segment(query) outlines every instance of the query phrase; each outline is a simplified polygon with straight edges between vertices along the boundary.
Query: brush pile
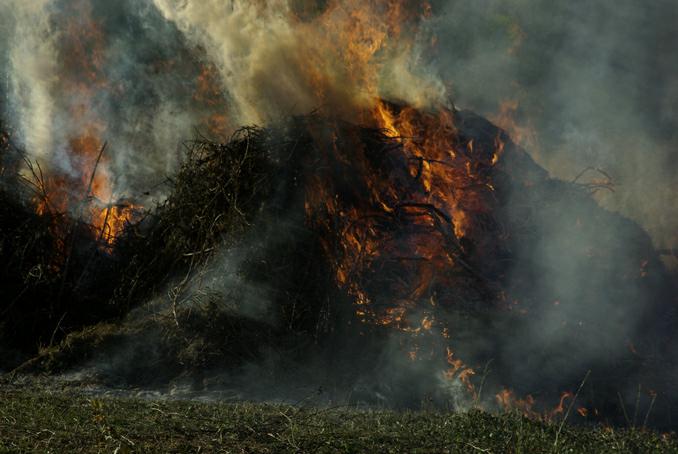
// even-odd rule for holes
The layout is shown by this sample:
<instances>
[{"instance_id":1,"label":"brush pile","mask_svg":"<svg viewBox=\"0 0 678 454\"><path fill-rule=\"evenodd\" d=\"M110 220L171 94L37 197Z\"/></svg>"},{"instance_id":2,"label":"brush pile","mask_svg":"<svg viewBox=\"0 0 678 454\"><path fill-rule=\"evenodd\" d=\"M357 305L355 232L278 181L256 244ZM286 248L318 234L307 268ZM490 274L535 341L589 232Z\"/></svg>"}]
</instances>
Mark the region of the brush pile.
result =
<instances>
[{"instance_id":1,"label":"brush pile","mask_svg":"<svg viewBox=\"0 0 678 454\"><path fill-rule=\"evenodd\" d=\"M593 378L627 386L629 376L637 377L646 358L665 355L657 340L667 339L672 328L669 305L674 289L646 233L635 223L600 208L590 194L606 184L554 181L499 129L471 112L444 111L454 127L444 128L427 112L412 114L419 137L404 137L380 128L359 126L315 115L293 119L286 127L241 129L224 145L201 139L187 144L187 156L164 202L127 226L110 251L99 248L96 232L64 213L37 213L30 197L18 197L5 174L0 219L3 300L0 304L1 343L29 355L34 345L51 346L19 370L61 372L86 364L99 364L98 373L111 383L159 384L187 376L198 389L218 376L242 377L249 364L266 362L272 383L299 381L304 364L313 363L326 374L313 380L339 387L343 382L371 381L372 395L389 395L390 402L411 407L441 391L429 378L431 369L443 371L447 381L461 384L475 400L480 369L490 362L500 373L488 378L486 386L509 386L519 393L550 395L575 386L587 369L595 368ZM456 151L443 160L440 150L427 154L429 137L440 136ZM386 103L395 125L408 108ZM406 362L412 374L384 376L384 370L397 370ZM589 403L602 409L611 397L602 392ZM592 363L608 357L608 364Z\"/></svg>"},{"instance_id":2,"label":"brush pile","mask_svg":"<svg viewBox=\"0 0 678 454\"><path fill-rule=\"evenodd\" d=\"M286 138L279 135L274 139L268 130L250 127L237 131L226 145L203 140L187 143L185 163L170 183L171 193L162 204L144 214L142 219L127 226L110 251L104 248L94 227L74 218L71 213L38 212L37 205L43 195L40 169L29 164L36 171L28 177L6 171L0 196L5 201L0 212L3 266L0 280L5 298L1 303L0 336L7 355L2 368L12 368L19 361L35 353L34 348L56 346L66 334L96 323L115 321L141 303L168 292L172 303L175 328L190 326L203 316L176 306L183 300L194 296L189 288L218 251L235 247L245 234L276 236L264 245L250 244L249 257L239 268L253 286L275 288L281 313L289 313L283 325L290 329L313 330L315 321L309 321L308 307L299 307L301 288L315 287L318 293L321 285L304 273L304 269L318 271L319 262L299 257L293 262L295 253L307 257L314 249L308 239L310 232L289 218L290 202L300 202L294 176L289 178L291 156L284 162L278 158L288 152ZM295 226L294 242L280 230L284 223ZM186 323L177 324L183 313ZM209 353L214 356L218 348L214 346Z\"/></svg>"},{"instance_id":3,"label":"brush pile","mask_svg":"<svg viewBox=\"0 0 678 454\"><path fill-rule=\"evenodd\" d=\"M227 144L218 144L206 141L197 141L187 144L187 155L182 167L174 180L170 182L172 191L166 201L148 213L144 220L127 228L116 244L116 255L124 265L121 270L120 282L113 300L114 305L127 309L133 304L164 288L170 278L183 273L188 274L207 261L218 247L232 246L234 240L245 232L270 192L271 178L273 173L271 149L266 131L255 128L245 128L238 131Z\"/></svg>"}]
</instances>

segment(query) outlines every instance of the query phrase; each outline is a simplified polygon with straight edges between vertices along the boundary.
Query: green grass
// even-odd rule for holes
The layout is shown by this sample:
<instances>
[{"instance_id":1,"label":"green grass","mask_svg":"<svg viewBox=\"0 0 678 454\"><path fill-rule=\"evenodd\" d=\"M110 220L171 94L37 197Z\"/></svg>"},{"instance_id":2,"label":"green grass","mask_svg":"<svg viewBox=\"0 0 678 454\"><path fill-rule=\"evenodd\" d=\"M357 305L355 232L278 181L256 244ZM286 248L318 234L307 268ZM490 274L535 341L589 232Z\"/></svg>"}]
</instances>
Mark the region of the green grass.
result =
<instances>
[{"instance_id":1,"label":"green grass","mask_svg":"<svg viewBox=\"0 0 678 454\"><path fill-rule=\"evenodd\" d=\"M640 430L613 430L609 428L577 428L565 425L559 435L558 444L554 445L560 424L533 421L515 414L494 415L478 411L460 413L369 411L345 408L303 408L286 405L184 401L91 396L72 390L57 390L36 386L0 386L0 452L53 452L57 453L94 452L196 452L267 453L290 452L389 453L393 452L424 453L484 452L488 453L521 452L678 452L678 440L675 436Z\"/></svg>"}]
</instances>

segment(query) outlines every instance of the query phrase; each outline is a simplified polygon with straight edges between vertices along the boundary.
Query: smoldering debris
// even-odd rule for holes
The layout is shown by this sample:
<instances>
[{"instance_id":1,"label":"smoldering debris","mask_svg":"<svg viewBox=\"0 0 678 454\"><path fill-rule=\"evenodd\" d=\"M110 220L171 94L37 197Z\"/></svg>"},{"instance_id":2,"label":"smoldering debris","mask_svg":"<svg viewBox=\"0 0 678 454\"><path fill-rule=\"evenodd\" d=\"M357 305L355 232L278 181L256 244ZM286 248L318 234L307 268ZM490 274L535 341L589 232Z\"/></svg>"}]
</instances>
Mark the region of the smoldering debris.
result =
<instances>
[{"instance_id":1,"label":"smoldering debris","mask_svg":"<svg viewBox=\"0 0 678 454\"><path fill-rule=\"evenodd\" d=\"M92 283L72 295L87 303L87 323L50 317L36 340L55 333L50 346L15 370L19 373L86 371L87 380L114 387L185 388L194 394L229 389L242 398L296 400L312 395L322 400L417 408L422 405L461 408L498 402L540 413L557 406L561 392L576 389L588 370L592 371L577 405L610 421L623 423L619 404L638 383L660 394L667 406L654 409L656 424L664 424L670 414L672 365L669 346L675 324L670 304L675 288L645 232L634 222L599 207L589 194L600 186L552 179L500 129L470 111L423 111L384 101L382 113L400 132L411 126L409 137L386 129L356 125L319 114L295 118L278 127L241 129L224 145L201 139L187 143L187 159L171 183L171 196L136 223L128 223L111 251L97 250L91 228L75 241L96 252L97 271L87 273ZM56 279L39 294L32 293L31 256L25 256L21 266L2 278L24 284L9 288L21 302L2 315L4 324L13 322L25 308L38 307L64 283L63 268L53 266ZM16 255L23 238L3 229L4 250ZM443 160L430 144L419 146L433 136L456 152ZM27 202L21 210L47 230L51 221ZM79 276L93 265L70 259L69 276ZM79 309L76 305L59 308L68 314Z\"/></svg>"}]
</instances>

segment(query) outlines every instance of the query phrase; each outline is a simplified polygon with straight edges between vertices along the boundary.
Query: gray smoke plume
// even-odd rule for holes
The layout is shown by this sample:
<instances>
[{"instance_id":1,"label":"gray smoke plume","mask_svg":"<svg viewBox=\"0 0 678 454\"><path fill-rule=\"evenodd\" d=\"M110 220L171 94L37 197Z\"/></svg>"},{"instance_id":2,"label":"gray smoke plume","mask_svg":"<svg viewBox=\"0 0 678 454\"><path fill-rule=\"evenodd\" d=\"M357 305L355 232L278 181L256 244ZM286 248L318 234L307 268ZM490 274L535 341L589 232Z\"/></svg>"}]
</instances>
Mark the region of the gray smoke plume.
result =
<instances>
[{"instance_id":1,"label":"gray smoke plume","mask_svg":"<svg viewBox=\"0 0 678 454\"><path fill-rule=\"evenodd\" d=\"M675 57L678 39L678 4L670 0L643 2L624 0L612 3L487 0L474 1L451 0L436 2L432 30L438 38L437 50L432 56L441 77L451 82L455 103L493 118L500 112L502 102L512 101L518 104L514 118L519 125L532 128L535 136L528 144L530 153L556 177L570 180L588 166L599 167L609 173L617 185L615 193L600 193L599 201L605 206L630 216L651 232L657 247L675 247L678 243L676 232L678 213L675 197L678 170L674 156L678 145L678 111L678 83L673 75L678 71L678 61Z\"/></svg>"},{"instance_id":2,"label":"gray smoke plume","mask_svg":"<svg viewBox=\"0 0 678 454\"><path fill-rule=\"evenodd\" d=\"M556 196L552 183L534 191L541 200L539 212L523 211L529 197L524 190L515 192L508 204L512 216L524 216L537 235L514 250L521 264L513 270L511 281L518 306L533 316L534 322L504 338L498 361L506 362L512 382L537 385L578 373L580 380L587 368L599 373L607 364L624 362L638 337L673 331L675 295L666 289L657 294L647 293L648 279L663 279L663 267L656 261L648 236L615 213L630 217L648 231L656 248L674 248L678 243L677 231L678 215L675 193L678 176L675 155L678 144L678 84L672 75L678 71L678 29L678 3L669 0L645 3L630 1L609 3L576 1L561 2L488 0L472 1L436 1L428 32L437 37L437 47L429 55L441 78L446 81L456 105L476 111L505 125L551 175L570 182L588 167L603 169L615 183L614 192L600 190L594 195L599 204L613 212L596 216L588 200ZM653 380L627 371L629 402L634 399L639 386ZM523 290L519 290L519 275L530 276ZM593 172L578 181L585 182L598 178ZM667 363L660 367L667 372L672 366ZM599 260L606 266L589 266ZM621 275L628 280L614 284ZM675 265L668 256L665 263Z\"/></svg>"},{"instance_id":3,"label":"gray smoke plume","mask_svg":"<svg viewBox=\"0 0 678 454\"><path fill-rule=\"evenodd\" d=\"M158 197L157 185L175 170L181 142L193 136L197 127L205 134L215 132L209 129L210 117L220 112L216 104L222 104L219 93L209 93L211 105L206 100L207 94L201 93L199 83L205 62L200 51L185 43L180 33L148 2L124 1L119 2L46 0L38 2L4 2L0 7L3 19L4 40L0 45L0 54L3 59L3 118L16 130L15 141L48 173L63 173L75 179L87 177L93 171L91 162L85 162L76 150L78 141L90 139L99 147L107 141L108 147L97 170L110 181L113 200L129 196L143 202L145 192Z\"/></svg>"},{"instance_id":4,"label":"gray smoke plume","mask_svg":"<svg viewBox=\"0 0 678 454\"><path fill-rule=\"evenodd\" d=\"M49 0L29 3L16 1L5 2L0 6L3 19L3 34L5 38L2 44L3 68L12 68L3 73L5 95L9 98L15 123L23 125L21 129L26 147L31 149L35 156L44 156L51 151L47 142L51 141L52 124L54 120L54 102L51 95L56 71L55 51L54 44L49 38L50 32L48 6Z\"/></svg>"},{"instance_id":5,"label":"gray smoke plume","mask_svg":"<svg viewBox=\"0 0 678 454\"><path fill-rule=\"evenodd\" d=\"M406 7L397 2L340 0L328 2L306 2L309 11L304 15L297 2L286 1L256 2L233 0L226 2L216 0L199 1L153 0L167 20L173 22L190 40L204 47L217 64L231 101L229 108L241 123L266 123L292 114L304 114L321 107L346 115L355 115L355 107L367 106L376 96L395 97L419 106L443 99L444 88L419 56L421 44L413 36L399 36L401 42L388 39L401 33L397 28L406 25L409 18L401 17Z\"/></svg>"}]
</instances>

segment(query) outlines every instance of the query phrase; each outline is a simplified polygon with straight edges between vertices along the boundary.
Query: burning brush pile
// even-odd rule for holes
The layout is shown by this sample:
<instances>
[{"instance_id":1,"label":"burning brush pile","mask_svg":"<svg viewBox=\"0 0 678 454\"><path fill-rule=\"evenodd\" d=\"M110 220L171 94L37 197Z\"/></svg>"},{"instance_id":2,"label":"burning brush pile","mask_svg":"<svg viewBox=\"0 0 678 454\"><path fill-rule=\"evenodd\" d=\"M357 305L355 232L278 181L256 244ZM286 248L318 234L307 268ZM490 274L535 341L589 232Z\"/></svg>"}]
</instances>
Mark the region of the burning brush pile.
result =
<instances>
[{"instance_id":1,"label":"burning brush pile","mask_svg":"<svg viewBox=\"0 0 678 454\"><path fill-rule=\"evenodd\" d=\"M669 298L674 289L647 235L636 223L600 208L590 196L606 182L578 179L572 182L555 181L501 130L472 112L443 108L427 110L381 101L355 124L319 113L294 118L282 126L242 128L224 145L201 139L187 144L187 155L165 202L150 210L131 209L114 236L104 223L84 223L63 212L43 209L48 199L39 169L21 179L5 168L2 215L2 339L4 347L30 354L37 342L46 349L18 369L23 372L88 370L91 378L109 385L186 386L197 392L230 389L247 398L299 397L320 386L325 399L414 407L424 404L460 408L478 405L517 408L531 415L562 413L585 376L586 392L577 399L580 417L619 419L629 389L646 409L670 384L654 365L666 362L672 326ZM670 397L663 396L665 408L653 410L662 417L670 413ZM23 198L10 194L22 187ZM83 200L92 195L86 185Z\"/></svg>"},{"instance_id":2,"label":"burning brush pile","mask_svg":"<svg viewBox=\"0 0 678 454\"><path fill-rule=\"evenodd\" d=\"M606 173L589 168L572 181L555 180L503 131L478 115L452 106L449 82L434 67L444 49L435 33L437 3L404 0L252 1L231 0L219 9L212 2L157 0L147 1L47 0L40 2L11 1L0 9L13 19L0 58L7 62L2 114L18 132L2 140L0 196L0 368L20 372L76 373L99 384L224 392L251 399L308 399L420 408L423 404L443 408L517 408L529 415L559 415L576 402L578 417L624 422L630 411L666 422L671 414L676 288L643 228L628 219L600 207L591 194L614 189ZM201 130L178 159L173 147L193 134Z\"/></svg>"}]
</instances>

